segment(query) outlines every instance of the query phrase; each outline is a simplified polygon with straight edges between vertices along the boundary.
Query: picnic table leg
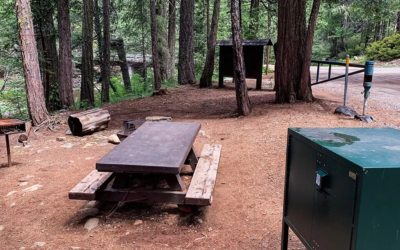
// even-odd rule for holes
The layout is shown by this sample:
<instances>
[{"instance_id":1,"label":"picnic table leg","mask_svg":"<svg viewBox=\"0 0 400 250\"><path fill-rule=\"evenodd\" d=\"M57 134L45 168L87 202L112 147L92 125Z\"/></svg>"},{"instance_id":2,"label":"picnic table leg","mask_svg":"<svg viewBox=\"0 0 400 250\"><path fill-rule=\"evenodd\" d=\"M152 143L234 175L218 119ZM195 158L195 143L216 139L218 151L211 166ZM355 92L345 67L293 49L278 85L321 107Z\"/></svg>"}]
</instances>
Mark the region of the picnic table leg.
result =
<instances>
[{"instance_id":1,"label":"picnic table leg","mask_svg":"<svg viewBox=\"0 0 400 250\"><path fill-rule=\"evenodd\" d=\"M190 165L193 171L195 171L198 161L198 157L193 147L192 147L189 153L185 162L185 164L186 164Z\"/></svg>"},{"instance_id":2,"label":"picnic table leg","mask_svg":"<svg viewBox=\"0 0 400 250\"><path fill-rule=\"evenodd\" d=\"M181 178L179 174L175 175L166 175L166 180L172 191L183 191L185 188Z\"/></svg>"},{"instance_id":3,"label":"picnic table leg","mask_svg":"<svg viewBox=\"0 0 400 250\"><path fill-rule=\"evenodd\" d=\"M9 136L8 134L5 135L6 141L7 154L8 160L8 167L11 167L12 164L11 159L11 153L10 149Z\"/></svg>"}]
</instances>

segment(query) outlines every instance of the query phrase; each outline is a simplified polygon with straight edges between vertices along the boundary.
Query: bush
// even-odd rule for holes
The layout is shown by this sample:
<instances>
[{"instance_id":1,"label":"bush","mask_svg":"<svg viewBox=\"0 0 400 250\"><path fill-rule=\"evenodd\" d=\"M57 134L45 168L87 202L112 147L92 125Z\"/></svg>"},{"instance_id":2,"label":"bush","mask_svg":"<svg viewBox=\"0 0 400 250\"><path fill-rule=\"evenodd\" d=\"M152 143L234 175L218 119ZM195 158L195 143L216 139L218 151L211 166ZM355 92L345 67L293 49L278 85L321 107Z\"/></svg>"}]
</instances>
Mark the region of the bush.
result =
<instances>
[{"instance_id":1,"label":"bush","mask_svg":"<svg viewBox=\"0 0 400 250\"><path fill-rule=\"evenodd\" d=\"M400 34L395 34L397 35L390 36L383 39L383 40L372 43L368 48L367 46L367 58L370 60L375 60L377 59L383 61L387 61L395 59L400 58Z\"/></svg>"},{"instance_id":2,"label":"bush","mask_svg":"<svg viewBox=\"0 0 400 250\"><path fill-rule=\"evenodd\" d=\"M29 118L27 110L26 94L25 90L25 86L23 78L16 78L15 81L8 80L5 89L2 91L0 91L0 106L1 112L4 117L8 117L8 116L25 119ZM0 81L0 89L5 85L4 81Z\"/></svg>"}]
</instances>

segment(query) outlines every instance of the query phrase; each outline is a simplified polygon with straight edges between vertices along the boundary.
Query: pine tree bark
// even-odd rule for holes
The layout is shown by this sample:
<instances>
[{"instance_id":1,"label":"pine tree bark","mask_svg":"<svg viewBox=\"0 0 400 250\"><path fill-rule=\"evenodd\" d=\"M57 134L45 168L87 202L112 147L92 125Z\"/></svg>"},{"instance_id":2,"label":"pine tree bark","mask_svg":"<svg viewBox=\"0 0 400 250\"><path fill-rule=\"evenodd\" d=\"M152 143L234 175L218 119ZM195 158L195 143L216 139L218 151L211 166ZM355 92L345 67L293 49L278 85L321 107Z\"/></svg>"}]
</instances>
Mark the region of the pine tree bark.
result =
<instances>
[{"instance_id":1,"label":"pine tree bark","mask_svg":"<svg viewBox=\"0 0 400 250\"><path fill-rule=\"evenodd\" d=\"M132 91L129 74L128 66L126 57L126 53L124 44L124 40L122 38L118 38L111 41L111 47L116 48L119 59L119 62L122 74L126 93L128 93L132 92Z\"/></svg>"},{"instance_id":2,"label":"pine tree bark","mask_svg":"<svg viewBox=\"0 0 400 250\"><path fill-rule=\"evenodd\" d=\"M297 93L300 84L304 59L304 47L306 31L305 25L306 5L306 0L279 0L278 7L278 35L275 82L276 82L276 103L293 103L296 101Z\"/></svg>"},{"instance_id":3,"label":"pine tree bark","mask_svg":"<svg viewBox=\"0 0 400 250\"><path fill-rule=\"evenodd\" d=\"M306 41L304 51L304 60L302 70L302 76L297 97L298 100L304 100L302 101L312 102L314 99L312 93L310 73L310 69L312 56L312 49L315 29L318 15L321 2L321 0L314 0L313 3L309 20L308 29L306 37Z\"/></svg>"},{"instance_id":4,"label":"pine tree bark","mask_svg":"<svg viewBox=\"0 0 400 250\"><path fill-rule=\"evenodd\" d=\"M82 40L83 44L82 49L82 65L81 96L81 101L87 101L90 106L94 106L94 87L93 76L94 72L93 67L93 25L94 9L93 0L83 0L83 11L82 34Z\"/></svg>"},{"instance_id":5,"label":"pine tree bark","mask_svg":"<svg viewBox=\"0 0 400 250\"><path fill-rule=\"evenodd\" d=\"M102 81L103 78L102 75L104 71L103 68L103 40L101 22L100 18L101 14L101 10L99 4L99 0L94 0L95 10L95 31L97 39L98 51L98 56L100 64L101 76L99 80L100 81Z\"/></svg>"},{"instance_id":6,"label":"pine tree bark","mask_svg":"<svg viewBox=\"0 0 400 250\"><path fill-rule=\"evenodd\" d=\"M214 7L212 19L211 29L208 37L207 46L208 50L207 53L206 60L202 75L200 81L200 87L202 88L211 87L212 85L212 78L214 70L215 56L215 44L217 37L218 26L220 9L220 0L214 0Z\"/></svg>"},{"instance_id":7,"label":"pine tree bark","mask_svg":"<svg viewBox=\"0 0 400 250\"><path fill-rule=\"evenodd\" d=\"M163 81L170 78L170 66L169 68L170 59L168 43L168 37L167 26L164 25L167 20L166 15L168 2L158 0L156 6L157 28L158 50L160 67L161 81Z\"/></svg>"},{"instance_id":8,"label":"pine tree bark","mask_svg":"<svg viewBox=\"0 0 400 250\"><path fill-rule=\"evenodd\" d=\"M169 0L169 10L168 35L168 45L170 58L169 67L169 78L175 78L175 56L176 36L176 0Z\"/></svg>"},{"instance_id":9,"label":"pine tree bark","mask_svg":"<svg viewBox=\"0 0 400 250\"><path fill-rule=\"evenodd\" d=\"M158 48L157 29L156 8L156 0L150 0L150 6L151 26L152 47L153 72L154 70L154 90L157 91L161 88L161 81L160 68L158 56Z\"/></svg>"},{"instance_id":10,"label":"pine tree bark","mask_svg":"<svg viewBox=\"0 0 400 250\"><path fill-rule=\"evenodd\" d=\"M180 16L180 21L179 44L179 52L178 75L178 82L180 85L191 84L195 84L196 82L195 74L194 55L194 14L195 0L187 0L181 1Z\"/></svg>"},{"instance_id":11,"label":"pine tree bark","mask_svg":"<svg viewBox=\"0 0 400 250\"><path fill-rule=\"evenodd\" d=\"M50 0L38 0L32 1L32 5L35 4L35 10L33 22L38 31L35 34L39 54L40 62L40 66L42 79L42 83L44 88L45 98L47 110L51 111L58 110L60 107L58 95L58 54L56 44L56 31L54 25L54 21L53 17L54 13L54 3Z\"/></svg>"},{"instance_id":12,"label":"pine tree bark","mask_svg":"<svg viewBox=\"0 0 400 250\"><path fill-rule=\"evenodd\" d=\"M37 50L33 27L32 14L29 0L16 0L16 4L18 25L19 39L24 72L26 91L28 112L34 126L42 123L48 119L48 113L45 102L44 95L39 66L39 63Z\"/></svg>"},{"instance_id":13,"label":"pine tree bark","mask_svg":"<svg viewBox=\"0 0 400 250\"><path fill-rule=\"evenodd\" d=\"M244 62L242 42L243 42L241 30L240 17L240 5L239 0L231 0L231 14L232 30L233 52L233 61L235 84L236 93L236 97L238 108L238 114L246 116L251 114L252 110L252 106L249 98L246 84L245 73L245 67Z\"/></svg>"},{"instance_id":14,"label":"pine tree bark","mask_svg":"<svg viewBox=\"0 0 400 250\"><path fill-rule=\"evenodd\" d=\"M141 22L141 26L142 44L142 50L143 70L143 74L142 74L144 79L147 80L147 71L146 58L146 54L145 37L145 21L143 17L145 15L143 5L142 3L141 8L141 16L142 14ZM147 86L147 85L148 84L144 85ZM171 0L174 1L176 0Z\"/></svg>"},{"instance_id":15,"label":"pine tree bark","mask_svg":"<svg viewBox=\"0 0 400 250\"><path fill-rule=\"evenodd\" d=\"M251 0L250 11L250 20L251 18L249 30L250 31L249 38L250 39L257 39L257 37L259 26L259 8L260 0Z\"/></svg>"},{"instance_id":16,"label":"pine tree bark","mask_svg":"<svg viewBox=\"0 0 400 250\"><path fill-rule=\"evenodd\" d=\"M209 21L210 15L210 0L206 0L206 14L207 36L207 47L209 43L210 27L210 19ZM209 47L206 48L209 49Z\"/></svg>"},{"instance_id":17,"label":"pine tree bark","mask_svg":"<svg viewBox=\"0 0 400 250\"><path fill-rule=\"evenodd\" d=\"M58 19L59 41L59 96L61 108L68 108L74 105L73 91L72 80L72 68L71 39L70 14L69 12L70 8L70 4L69 0L58 0Z\"/></svg>"},{"instance_id":18,"label":"pine tree bark","mask_svg":"<svg viewBox=\"0 0 400 250\"><path fill-rule=\"evenodd\" d=\"M103 0L103 47L104 45L103 52L103 71L102 75L103 77L102 81L101 100L104 104L110 101L109 93L110 83L110 76L111 78L110 71L110 0Z\"/></svg>"}]
</instances>

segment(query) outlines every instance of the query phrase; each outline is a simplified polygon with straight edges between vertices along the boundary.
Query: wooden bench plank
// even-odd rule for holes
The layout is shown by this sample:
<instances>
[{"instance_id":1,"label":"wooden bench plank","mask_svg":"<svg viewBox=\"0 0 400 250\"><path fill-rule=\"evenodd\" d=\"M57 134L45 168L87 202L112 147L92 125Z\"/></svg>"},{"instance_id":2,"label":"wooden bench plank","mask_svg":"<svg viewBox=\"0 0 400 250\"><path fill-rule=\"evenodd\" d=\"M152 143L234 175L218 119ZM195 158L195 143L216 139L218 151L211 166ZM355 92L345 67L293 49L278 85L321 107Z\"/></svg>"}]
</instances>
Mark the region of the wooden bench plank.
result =
<instances>
[{"instance_id":1,"label":"wooden bench plank","mask_svg":"<svg viewBox=\"0 0 400 250\"><path fill-rule=\"evenodd\" d=\"M217 172L219 164L220 157L222 146L215 144L211 145L207 144L204 147L199 160L186 196L186 200L185 203L189 205L211 205L217 176Z\"/></svg>"},{"instance_id":2,"label":"wooden bench plank","mask_svg":"<svg viewBox=\"0 0 400 250\"><path fill-rule=\"evenodd\" d=\"M109 180L113 174L114 173L108 172L99 172L96 170L94 170L88 175L69 192L69 199L90 200L94 200L96 197L96 193L103 185L107 184L107 180Z\"/></svg>"}]
</instances>

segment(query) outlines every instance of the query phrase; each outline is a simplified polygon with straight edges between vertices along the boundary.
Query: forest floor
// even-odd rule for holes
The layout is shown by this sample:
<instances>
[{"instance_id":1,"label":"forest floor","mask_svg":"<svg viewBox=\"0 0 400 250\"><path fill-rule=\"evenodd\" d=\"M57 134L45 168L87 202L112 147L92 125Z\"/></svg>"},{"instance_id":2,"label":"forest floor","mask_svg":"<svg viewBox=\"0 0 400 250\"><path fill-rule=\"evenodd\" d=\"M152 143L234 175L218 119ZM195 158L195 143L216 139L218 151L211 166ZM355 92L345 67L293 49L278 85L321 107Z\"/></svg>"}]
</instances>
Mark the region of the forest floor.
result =
<instances>
[{"instance_id":1,"label":"forest floor","mask_svg":"<svg viewBox=\"0 0 400 250\"><path fill-rule=\"evenodd\" d=\"M342 93L321 86L314 89L316 101L312 103L274 104L274 91L248 91L254 108L249 117L237 117L235 113L236 105L235 92L232 88L220 89L200 89L196 86L184 86L173 89L166 95L126 101L105 106L110 112L112 121L106 130L82 137L66 135L67 123L60 124L56 133L39 130L36 136L31 132L28 148L16 143L17 135L11 136L13 165L10 169L6 167L6 155L4 139L0 139L0 249L28 249L32 247L44 249L280 249L281 227L287 128L293 127L400 127L400 110L384 107L384 97L371 96L368 113L374 116L376 122L369 124L350 118L332 114L335 108L342 104ZM140 119L153 115L171 116L175 122L200 122L205 135L198 135L194 147L199 153L205 143L222 143L222 153L212 206L193 214L180 213L175 205L129 205L118 210L107 220L108 210L102 211L96 217L100 219L99 225L90 231L83 228L86 221L78 211L89 204L84 201L68 200L68 192L95 168L95 163L116 146L107 142L107 137L121 129L123 120ZM349 105L360 111L363 95L350 95ZM290 249L305 249L292 233L290 239ZM42 185L33 191L23 190L34 185ZM67 136L64 142L55 141L58 136Z\"/></svg>"}]
</instances>

